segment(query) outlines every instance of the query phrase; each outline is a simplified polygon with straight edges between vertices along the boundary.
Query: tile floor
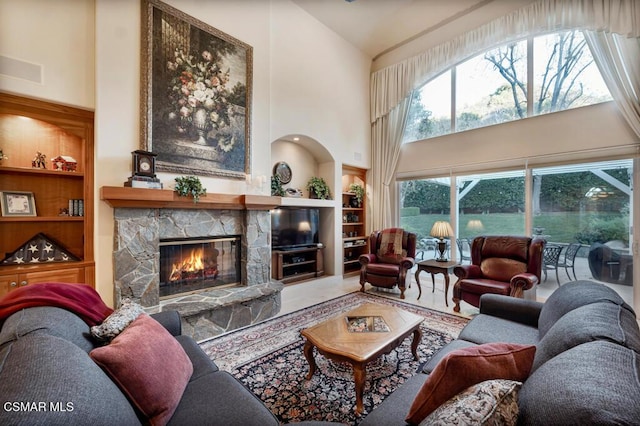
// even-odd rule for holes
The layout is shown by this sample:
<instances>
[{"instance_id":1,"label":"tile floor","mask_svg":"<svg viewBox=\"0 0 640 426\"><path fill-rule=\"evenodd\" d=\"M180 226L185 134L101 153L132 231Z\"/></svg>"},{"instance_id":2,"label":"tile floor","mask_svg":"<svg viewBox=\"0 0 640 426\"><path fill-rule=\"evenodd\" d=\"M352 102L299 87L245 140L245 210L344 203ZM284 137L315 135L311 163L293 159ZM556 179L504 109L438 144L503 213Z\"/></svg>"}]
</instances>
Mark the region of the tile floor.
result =
<instances>
[{"instance_id":1,"label":"tile floor","mask_svg":"<svg viewBox=\"0 0 640 426\"><path fill-rule=\"evenodd\" d=\"M279 315L281 315L337 297L360 289L358 275L345 278L341 276L330 276L303 282L287 284L282 293L282 307ZM405 302L461 316L470 317L478 312L477 308L462 302L460 314L453 312L452 287L456 280L454 275L450 275L450 286L448 296L449 307L445 306L444 283L444 278L442 274L435 275L435 289L432 293L431 276L423 271L420 276L422 287L421 299L417 299L418 289L414 276L415 269L409 273L411 280L411 287L405 291ZM554 272L551 272L546 280L539 284L537 290L537 300L544 301L558 286ZM633 305L632 286L627 286L607 284L618 292L628 304ZM379 295L399 299L399 293L397 289L387 291L373 287L367 283L365 291ZM577 279L592 279L588 268L576 267ZM560 284L567 282L564 270L560 274Z\"/></svg>"}]
</instances>

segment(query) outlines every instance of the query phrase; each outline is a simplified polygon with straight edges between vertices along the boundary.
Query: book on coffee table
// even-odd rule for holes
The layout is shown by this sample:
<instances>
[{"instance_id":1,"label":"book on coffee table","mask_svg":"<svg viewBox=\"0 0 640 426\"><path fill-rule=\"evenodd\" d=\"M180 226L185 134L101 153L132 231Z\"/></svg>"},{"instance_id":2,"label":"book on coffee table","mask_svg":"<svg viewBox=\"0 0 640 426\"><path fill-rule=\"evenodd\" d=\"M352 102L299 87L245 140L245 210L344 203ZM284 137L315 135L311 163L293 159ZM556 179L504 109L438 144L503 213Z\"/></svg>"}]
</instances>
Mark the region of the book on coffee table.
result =
<instances>
[{"instance_id":1,"label":"book on coffee table","mask_svg":"<svg viewBox=\"0 0 640 426\"><path fill-rule=\"evenodd\" d=\"M389 332L390 329L384 320L382 316L346 316L347 328L349 332L357 333L374 332Z\"/></svg>"}]
</instances>

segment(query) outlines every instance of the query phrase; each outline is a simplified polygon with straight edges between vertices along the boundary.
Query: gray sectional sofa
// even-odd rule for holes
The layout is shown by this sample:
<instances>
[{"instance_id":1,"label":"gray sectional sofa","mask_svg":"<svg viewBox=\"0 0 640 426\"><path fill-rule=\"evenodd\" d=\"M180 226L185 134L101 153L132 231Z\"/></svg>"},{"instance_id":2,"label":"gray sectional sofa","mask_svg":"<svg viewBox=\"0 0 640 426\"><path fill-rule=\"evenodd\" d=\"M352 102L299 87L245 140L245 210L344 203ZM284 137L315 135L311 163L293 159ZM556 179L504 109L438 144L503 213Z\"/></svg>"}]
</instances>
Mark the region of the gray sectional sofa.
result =
<instances>
[{"instance_id":1,"label":"gray sectional sofa","mask_svg":"<svg viewBox=\"0 0 640 426\"><path fill-rule=\"evenodd\" d=\"M616 292L602 284L589 281L577 281L565 284L551 295L545 303L497 295L482 295L479 314L467 324L457 338L440 351L421 368L421 372L402 385L369 414L360 425L371 426L402 425L415 396L430 373L444 356L453 350L483 343L504 342L536 345L536 352L531 373L520 389L518 397L518 424L527 425L640 425L640 332L634 311Z\"/></svg>"},{"instance_id":2,"label":"gray sectional sofa","mask_svg":"<svg viewBox=\"0 0 640 426\"><path fill-rule=\"evenodd\" d=\"M0 425L92 425L138 425L145 422L116 385L87 354L96 346L90 335L90 328L82 319L70 311L55 307L33 307L16 312L5 320L0 333ZM228 373L220 370L206 355L192 338L181 334L180 318L176 312L162 312L153 316L178 340L193 364L193 373L180 402L168 424L181 425L279 425L278 421L259 399Z\"/></svg>"}]
</instances>

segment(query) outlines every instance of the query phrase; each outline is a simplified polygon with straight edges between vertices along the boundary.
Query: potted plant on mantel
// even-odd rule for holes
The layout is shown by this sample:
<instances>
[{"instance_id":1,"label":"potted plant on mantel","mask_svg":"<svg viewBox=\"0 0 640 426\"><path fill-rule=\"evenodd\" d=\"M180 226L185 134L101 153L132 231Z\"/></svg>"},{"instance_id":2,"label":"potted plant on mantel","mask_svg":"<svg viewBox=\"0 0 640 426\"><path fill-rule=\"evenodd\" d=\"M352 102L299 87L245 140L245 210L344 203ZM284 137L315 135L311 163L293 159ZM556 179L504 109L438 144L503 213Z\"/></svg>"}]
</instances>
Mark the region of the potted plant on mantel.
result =
<instances>
[{"instance_id":1,"label":"potted plant on mantel","mask_svg":"<svg viewBox=\"0 0 640 426\"><path fill-rule=\"evenodd\" d=\"M353 207L362 207L362 203L365 195L365 191L363 186L359 184L353 183L348 187L349 192L353 193L355 197L352 197L350 201Z\"/></svg>"},{"instance_id":2,"label":"potted plant on mantel","mask_svg":"<svg viewBox=\"0 0 640 426\"><path fill-rule=\"evenodd\" d=\"M278 175L272 175L271 178L271 195L274 196L278 196L282 197L285 196L285 191L282 185L281 180Z\"/></svg>"},{"instance_id":3,"label":"potted plant on mantel","mask_svg":"<svg viewBox=\"0 0 640 426\"><path fill-rule=\"evenodd\" d=\"M320 177L311 177L307 184L307 190L308 188L310 198L313 198L325 200L330 200L331 196L330 189L324 179Z\"/></svg>"},{"instance_id":4,"label":"potted plant on mantel","mask_svg":"<svg viewBox=\"0 0 640 426\"><path fill-rule=\"evenodd\" d=\"M192 196L194 203L198 203L200 196L207 194L206 193L206 188L203 187L201 182L198 177L194 176L175 177L176 184L175 189L179 196Z\"/></svg>"}]
</instances>

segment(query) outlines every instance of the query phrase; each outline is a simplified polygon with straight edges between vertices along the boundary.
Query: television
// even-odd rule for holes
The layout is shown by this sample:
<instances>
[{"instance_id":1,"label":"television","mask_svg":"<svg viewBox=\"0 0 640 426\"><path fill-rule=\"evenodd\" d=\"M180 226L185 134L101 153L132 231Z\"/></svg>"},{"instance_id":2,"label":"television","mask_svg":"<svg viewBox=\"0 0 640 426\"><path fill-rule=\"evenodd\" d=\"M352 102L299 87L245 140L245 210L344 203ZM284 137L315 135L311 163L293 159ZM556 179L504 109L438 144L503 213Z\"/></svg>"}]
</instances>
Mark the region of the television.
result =
<instances>
[{"instance_id":1,"label":"television","mask_svg":"<svg viewBox=\"0 0 640 426\"><path fill-rule=\"evenodd\" d=\"M319 208L295 207L279 207L271 211L272 248L277 249L288 249L312 246L318 244L319 219L320 215Z\"/></svg>"}]
</instances>

